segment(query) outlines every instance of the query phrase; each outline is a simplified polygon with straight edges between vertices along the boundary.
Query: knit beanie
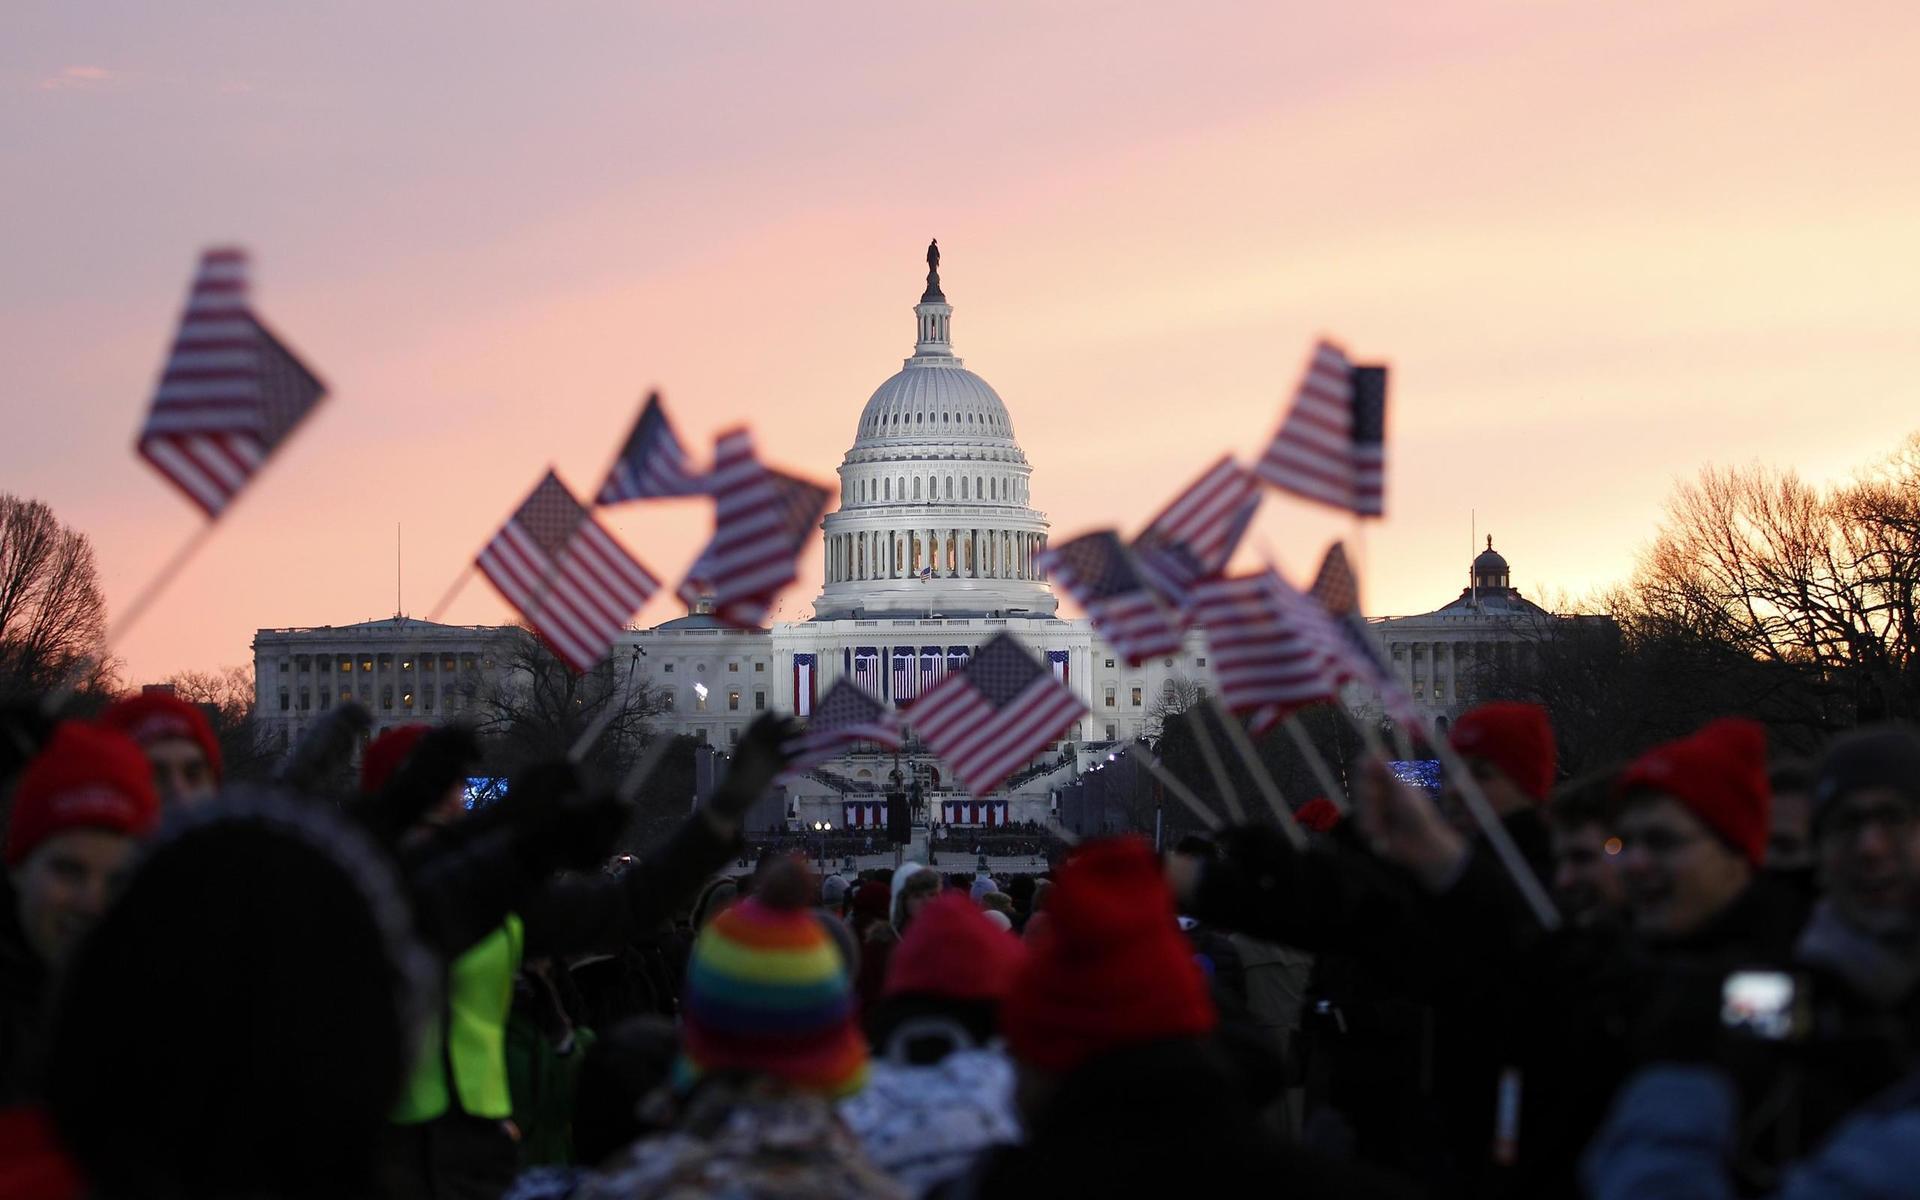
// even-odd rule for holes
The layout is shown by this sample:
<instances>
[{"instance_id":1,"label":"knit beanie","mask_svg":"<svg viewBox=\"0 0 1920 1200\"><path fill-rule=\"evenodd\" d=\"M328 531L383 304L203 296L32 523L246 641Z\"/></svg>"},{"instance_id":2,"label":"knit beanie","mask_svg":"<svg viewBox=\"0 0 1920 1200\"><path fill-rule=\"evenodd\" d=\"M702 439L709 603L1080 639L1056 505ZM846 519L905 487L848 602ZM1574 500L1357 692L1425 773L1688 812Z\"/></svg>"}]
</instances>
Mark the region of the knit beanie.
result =
<instances>
[{"instance_id":1,"label":"knit beanie","mask_svg":"<svg viewBox=\"0 0 1920 1200\"><path fill-rule=\"evenodd\" d=\"M125 733L143 748L156 741L171 739L185 739L195 742L203 752L215 781L219 781L224 770L219 744L202 708L165 691L147 691L121 699L106 709L99 717L99 724Z\"/></svg>"},{"instance_id":2,"label":"knit beanie","mask_svg":"<svg viewBox=\"0 0 1920 1200\"><path fill-rule=\"evenodd\" d=\"M926 904L890 956L883 996L910 995L1002 1002L1011 990L1015 974L1026 958L1026 948L1017 939L993 926L983 911L957 891L944 892Z\"/></svg>"},{"instance_id":3,"label":"knit beanie","mask_svg":"<svg viewBox=\"0 0 1920 1200\"><path fill-rule=\"evenodd\" d=\"M1047 899L1045 928L1037 930L1029 922L1029 958L1002 1007L1001 1025L1016 1059L1056 1074L1068 1072L1090 1058L1129 1045L1167 1038L1203 1035L1215 1027L1216 1015L1191 945L1179 930L1173 901L1151 848L1136 836L1087 843L1066 863Z\"/></svg>"},{"instance_id":4,"label":"knit beanie","mask_svg":"<svg viewBox=\"0 0 1920 1200\"><path fill-rule=\"evenodd\" d=\"M429 1008L437 966L412 936L410 907L385 853L333 812L298 799L230 792L216 802L176 814L137 860L122 892L74 953L48 1035L47 1101L61 1137L103 1195L331 1197L372 1194L389 1113Z\"/></svg>"},{"instance_id":5,"label":"knit beanie","mask_svg":"<svg viewBox=\"0 0 1920 1200\"><path fill-rule=\"evenodd\" d=\"M886 922L890 916L891 889L888 883L876 880L869 880L855 889L851 909L852 917L869 921Z\"/></svg>"},{"instance_id":6,"label":"knit beanie","mask_svg":"<svg viewBox=\"0 0 1920 1200\"><path fill-rule=\"evenodd\" d=\"M361 791L369 795L379 792L406 761L432 727L423 723L411 723L390 728L369 744L363 754L361 769Z\"/></svg>"},{"instance_id":7,"label":"knit beanie","mask_svg":"<svg viewBox=\"0 0 1920 1200\"><path fill-rule=\"evenodd\" d=\"M838 1097L858 1091L865 1084L868 1068L866 1044L856 1025L849 967L812 912L797 903L788 907L781 897L753 896L718 913L700 933L689 958L683 998L682 1056L676 1072L683 1087L712 1073L737 1073L773 1077L798 1088Z\"/></svg>"},{"instance_id":8,"label":"knit beanie","mask_svg":"<svg viewBox=\"0 0 1920 1200\"><path fill-rule=\"evenodd\" d=\"M1499 768L1520 790L1538 803L1546 800L1556 774L1556 748L1550 719L1545 709L1535 704L1516 702L1495 702L1478 706L1461 715L1452 727L1448 741L1461 755L1486 761Z\"/></svg>"},{"instance_id":9,"label":"knit beanie","mask_svg":"<svg viewBox=\"0 0 1920 1200\"><path fill-rule=\"evenodd\" d=\"M1295 810L1294 815L1297 824L1304 829L1316 833L1327 833L1337 826L1342 817L1339 810L1326 796L1316 796Z\"/></svg>"},{"instance_id":10,"label":"knit beanie","mask_svg":"<svg viewBox=\"0 0 1920 1200\"><path fill-rule=\"evenodd\" d=\"M1838 801L1854 791L1887 787L1912 802L1920 802L1920 738L1910 726L1885 724L1849 732L1833 741L1819 762L1812 791L1816 827Z\"/></svg>"},{"instance_id":11,"label":"knit beanie","mask_svg":"<svg viewBox=\"0 0 1920 1200\"><path fill-rule=\"evenodd\" d=\"M1631 763L1615 784L1616 797L1639 791L1672 796L1757 869L1763 862L1769 831L1771 796L1766 763L1766 738L1764 728L1753 721L1736 718L1715 720L1688 737L1658 745Z\"/></svg>"},{"instance_id":12,"label":"knit beanie","mask_svg":"<svg viewBox=\"0 0 1920 1200\"><path fill-rule=\"evenodd\" d=\"M152 782L152 769L138 746L122 732L70 721L57 726L50 741L26 766L16 785L7 833L5 862L16 867L49 837L78 828L101 829L139 838L152 831L159 818L159 801Z\"/></svg>"}]
</instances>

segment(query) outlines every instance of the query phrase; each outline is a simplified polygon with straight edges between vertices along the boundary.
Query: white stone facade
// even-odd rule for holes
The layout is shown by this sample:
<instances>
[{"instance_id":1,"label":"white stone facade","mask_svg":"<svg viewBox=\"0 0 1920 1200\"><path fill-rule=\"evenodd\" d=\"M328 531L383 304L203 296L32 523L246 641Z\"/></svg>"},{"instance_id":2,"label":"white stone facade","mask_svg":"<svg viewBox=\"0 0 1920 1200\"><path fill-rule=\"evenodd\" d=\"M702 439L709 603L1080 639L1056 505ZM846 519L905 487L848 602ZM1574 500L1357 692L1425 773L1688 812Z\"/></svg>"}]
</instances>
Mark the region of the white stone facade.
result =
<instances>
[{"instance_id":1,"label":"white stone facade","mask_svg":"<svg viewBox=\"0 0 1920 1200\"><path fill-rule=\"evenodd\" d=\"M312 722L342 699L355 698L373 715L375 735L394 725L420 721L435 723L462 715L470 698L503 669L497 658L501 627L447 625L401 617L350 625L258 629L253 641L256 695L254 718L261 735L275 745L294 745Z\"/></svg>"}]
</instances>

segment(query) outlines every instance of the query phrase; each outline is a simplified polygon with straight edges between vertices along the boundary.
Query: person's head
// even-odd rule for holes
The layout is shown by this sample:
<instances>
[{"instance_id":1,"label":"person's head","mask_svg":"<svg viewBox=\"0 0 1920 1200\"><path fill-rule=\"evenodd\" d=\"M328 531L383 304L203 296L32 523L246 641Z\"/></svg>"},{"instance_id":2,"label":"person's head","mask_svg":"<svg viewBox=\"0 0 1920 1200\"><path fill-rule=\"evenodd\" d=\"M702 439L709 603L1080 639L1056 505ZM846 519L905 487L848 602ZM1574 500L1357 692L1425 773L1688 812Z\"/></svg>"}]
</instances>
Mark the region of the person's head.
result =
<instances>
[{"instance_id":1,"label":"person's head","mask_svg":"<svg viewBox=\"0 0 1920 1200\"><path fill-rule=\"evenodd\" d=\"M49 743L27 764L16 785L6 838L5 859L21 932L33 953L48 967L62 967L85 932L103 915L139 841L154 829L160 808L148 762L135 743L117 731L67 721L57 727Z\"/></svg>"},{"instance_id":2,"label":"person's head","mask_svg":"<svg viewBox=\"0 0 1920 1200\"><path fill-rule=\"evenodd\" d=\"M995 926L963 893L948 889L926 903L889 958L882 1000L868 1022L876 1053L899 1062L923 1063L937 1061L955 1049L987 1044L997 1027L999 1010L1027 953L1022 942Z\"/></svg>"},{"instance_id":3,"label":"person's head","mask_svg":"<svg viewBox=\"0 0 1920 1200\"><path fill-rule=\"evenodd\" d=\"M850 906L849 924L856 938L862 941L875 926L886 925L889 919L891 894L890 886L886 881L877 879L866 879L853 891Z\"/></svg>"},{"instance_id":4,"label":"person's head","mask_svg":"<svg viewBox=\"0 0 1920 1200\"><path fill-rule=\"evenodd\" d=\"M982 874L975 877L968 885L968 894L975 904L980 904L985 896L989 893L998 891L998 884L990 875Z\"/></svg>"},{"instance_id":5,"label":"person's head","mask_svg":"<svg viewBox=\"0 0 1920 1200\"><path fill-rule=\"evenodd\" d=\"M49 1035L47 1103L63 1141L104 1196L315 1197L371 1194L388 1114L415 1053L434 967L409 930L410 909L383 851L321 807L273 797L228 796L184 815L158 836L71 962Z\"/></svg>"},{"instance_id":6,"label":"person's head","mask_svg":"<svg viewBox=\"0 0 1920 1200\"><path fill-rule=\"evenodd\" d=\"M866 1045L855 1024L850 965L810 907L804 885L775 884L717 913L700 934L689 956L682 1001L682 1052L674 1082L685 1091L714 1076L748 1077L838 1098L864 1087L868 1066Z\"/></svg>"},{"instance_id":7,"label":"person's head","mask_svg":"<svg viewBox=\"0 0 1920 1200\"><path fill-rule=\"evenodd\" d=\"M392 727L374 739L363 752L361 768L361 791L369 795L381 792L403 768L433 729L425 723L410 723ZM427 806L420 819L422 825L441 826L458 819L465 811L464 779L449 782L437 801Z\"/></svg>"},{"instance_id":8,"label":"person's head","mask_svg":"<svg viewBox=\"0 0 1920 1200\"><path fill-rule=\"evenodd\" d=\"M909 862L902 865L894 874L891 892L891 923L897 932L904 933L923 906L942 891L942 877L936 872L920 864Z\"/></svg>"},{"instance_id":9,"label":"person's head","mask_svg":"<svg viewBox=\"0 0 1920 1200\"><path fill-rule=\"evenodd\" d=\"M1768 827L1765 730L1751 721L1722 718L1689 736L1657 746L1631 763L1617 781L1614 835L1622 845L1617 864L1631 921L1640 932L1655 939L1683 938L1700 930L1745 891L1763 861Z\"/></svg>"},{"instance_id":10,"label":"person's head","mask_svg":"<svg viewBox=\"0 0 1920 1200\"><path fill-rule=\"evenodd\" d=\"M1920 737L1905 726L1888 725L1857 731L1836 740L1821 759L1813 787L1814 808L1812 822L1820 879L1830 901L1843 919L1874 932L1909 933L1920 923Z\"/></svg>"},{"instance_id":11,"label":"person's head","mask_svg":"<svg viewBox=\"0 0 1920 1200\"><path fill-rule=\"evenodd\" d=\"M1611 809L1604 777L1573 782L1551 798L1547 810L1550 849L1554 866L1552 885L1554 897L1563 915L1575 925L1589 925L1616 915L1621 910L1623 895L1616 862L1617 845L1611 843Z\"/></svg>"},{"instance_id":12,"label":"person's head","mask_svg":"<svg viewBox=\"0 0 1920 1200\"><path fill-rule=\"evenodd\" d=\"M1206 981L1177 922L1173 900L1151 848L1139 838L1127 837L1086 843L1068 859L1049 898L1045 927L1028 935L1029 957L1001 1008L1001 1023L1010 1049L1030 1086L1022 1087L1023 1105L1047 1094L1046 1080L1066 1076L1091 1060L1146 1042L1207 1036L1218 1024Z\"/></svg>"},{"instance_id":13,"label":"person's head","mask_svg":"<svg viewBox=\"0 0 1920 1200\"><path fill-rule=\"evenodd\" d=\"M820 888L820 907L838 913L843 909L850 890L848 881L838 873L828 875L822 882Z\"/></svg>"},{"instance_id":14,"label":"person's head","mask_svg":"<svg viewBox=\"0 0 1920 1200\"><path fill-rule=\"evenodd\" d=\"M1814 866L1814 851L1812 838L1813 772L1808 764L1799 760L1785 760L1775 765L1768 773L1772 802L1765 866L1769 871L1789 872L1804 871Z\"/></svg>"},{"instance_id":15,"label":"person's head","mask_svg":"<svg viewBox=\"0 0 1920 1200\"><path fill-rule=\"evenodd\" d=\"M1479 705L1462 714L1452 726L1448 740L1486 796L1497 815L1503 817L1544 803L1552 786L1557 762L1554 735L1546 710L1539 705L1515 702L1496 702ZM1441 808L1458 830L1470 837L1478 834L1460 797L1461 780L1447 779L1442 790Z\"/></svg>"},{"instance_id":16,"label":"person's head","mask_svg":"<svg viewBox=\"0 0 1920 1200\"><path fill-rule=\"evenodd\" d=\"M998 911L1011 919L1014 913L1014 903L1012 897L1004 892L995 891L984 894L980 899L980 906L983 911Z\"/></svg>"},{"instance_id":17,"label":"person's head","mask_svg":"<svg viewBox=\"0 0 1920 1200\"><path fill-rule=\"evenodd\" d=\"M168 807L196 805L213 799L220 785L223 767L219 744L204 710L168 692L150 691L123 698L108 707L101 715L98 723L126 734L138 744L149 763L154 785L162 803Z\"/></svg>"},{"instance_id":18,"label":"person's head","mask_svg":"<svg viewBox=\"0 0 1920 1200\"><path fill-rule=\"evenodd\" d=\"M599 1033L584 1055L576 1081L573 1106L573 1149L575 1161L587 1165L599 1164L654 1130L641 1111L642 1101L669 1080L679 1051L679 1033L672 1019L654 1014L628 1018Z\"/></svg>"}]
</instances>

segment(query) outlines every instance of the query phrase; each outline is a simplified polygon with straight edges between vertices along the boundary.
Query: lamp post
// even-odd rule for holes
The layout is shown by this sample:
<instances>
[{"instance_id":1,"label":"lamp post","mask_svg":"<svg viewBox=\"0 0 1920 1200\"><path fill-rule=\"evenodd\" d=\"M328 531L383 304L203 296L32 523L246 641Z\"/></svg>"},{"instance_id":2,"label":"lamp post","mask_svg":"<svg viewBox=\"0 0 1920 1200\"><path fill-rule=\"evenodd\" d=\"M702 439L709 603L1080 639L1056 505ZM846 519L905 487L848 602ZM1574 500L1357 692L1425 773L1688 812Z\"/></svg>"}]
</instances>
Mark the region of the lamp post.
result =
<instances>
[{"instance_id":1,"label":"lamp post","mask_svg":"<svg viewBox=\"0 0 1920 1200\"><path fill-rule=\"evenodd\" d=\"M831 833L833 827L830 821L813 821L812 827L818 837L818 855L823 873L826 866L826 849L825 838L827 834Z\"/></svg>"}]
</instances>

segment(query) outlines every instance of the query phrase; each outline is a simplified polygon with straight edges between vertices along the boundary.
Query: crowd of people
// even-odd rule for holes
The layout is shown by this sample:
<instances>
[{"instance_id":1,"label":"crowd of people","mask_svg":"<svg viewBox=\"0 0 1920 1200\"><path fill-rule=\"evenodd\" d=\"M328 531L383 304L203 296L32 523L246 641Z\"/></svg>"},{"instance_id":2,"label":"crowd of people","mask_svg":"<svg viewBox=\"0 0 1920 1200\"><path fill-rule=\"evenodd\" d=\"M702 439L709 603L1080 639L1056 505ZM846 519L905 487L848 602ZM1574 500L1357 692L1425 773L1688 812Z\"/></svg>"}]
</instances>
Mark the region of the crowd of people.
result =
<instances>
[{"instance_id":1,"label":"crowd of people","mask_svg":"<svg viewBox=\"0 0 1920 1200\"><path fill-rule=\"evenodd\" d=\"M223 786L219 746L196 707L146 694L86 722L5 721L6 816L0 918L0 1198L293 1197L479 1198L1160 1196L1177 1190L1312 1197L1888 1197L1920 1193L1920 737L1893 725L1846 733L1810 762L1773 760L1759 725L1723 719L1600 775L1562 781L1545 711L1498 702L1462 714L1447 735L1461 769L1433 796L1400 783L1380 760L1353 763L1351 794L1302 805L1295 830L1270 821L1231 826L1158 853L1137 836L1083 842L1045 872L1006 877L922 866L822 876L802 853L769 847L744 871L742 820L786 766L793 722L764 716L743 736L723 784L663 842L634 859L616 857L628 806L560 761L523 772L496 805L469 811L460 786L479 748L459 727L391 729L360 752L357 795L325 800L291 778L272 788ZM1529 902L1521 872L1553 897L1548 911Z\"/></svg>"}]
</instances>

